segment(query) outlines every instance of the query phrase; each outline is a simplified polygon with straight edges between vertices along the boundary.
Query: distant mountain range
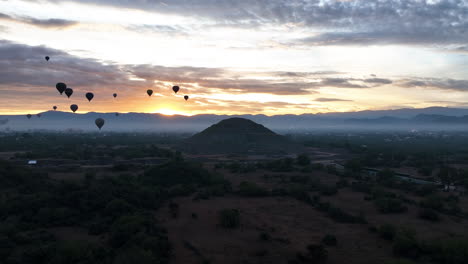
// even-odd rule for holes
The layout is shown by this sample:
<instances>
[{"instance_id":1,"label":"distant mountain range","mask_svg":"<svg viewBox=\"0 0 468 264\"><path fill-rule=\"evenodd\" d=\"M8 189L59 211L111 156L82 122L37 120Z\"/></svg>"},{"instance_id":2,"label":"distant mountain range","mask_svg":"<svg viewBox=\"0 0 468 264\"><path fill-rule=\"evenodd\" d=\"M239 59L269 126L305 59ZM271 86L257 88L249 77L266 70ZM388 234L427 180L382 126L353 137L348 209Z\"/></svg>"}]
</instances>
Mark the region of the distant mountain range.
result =
<instances>
[{"instance_id":1,"label":"distant mountain range","mask_svg":"<svg viewBox=\"0 0 468 264\"><path fill-rule=\"evenodd\" d=\"M224 119L232 117L239 117L249 119L280 133L299 131L337 130L373 130L388 129L397 130L420 129L431 130L468 129L468 109L458 108L431 107L420 109L405 109L333 113L328 113L293 115L277 115L273 116L259 115L213 115L209 114L190 116L166 116L159 114L135 113L122 113L117 116L113 113L98 113L92 112L84 114L74 114L70 112L50 111L42 113L40 117L33 115L30 120L24 115L16 115L0 116L0 130L58 130L97 131L94 120L100 117L106 120L102 131L137 131L160 132L198 132Z\"/></svg>"}]
</instances>

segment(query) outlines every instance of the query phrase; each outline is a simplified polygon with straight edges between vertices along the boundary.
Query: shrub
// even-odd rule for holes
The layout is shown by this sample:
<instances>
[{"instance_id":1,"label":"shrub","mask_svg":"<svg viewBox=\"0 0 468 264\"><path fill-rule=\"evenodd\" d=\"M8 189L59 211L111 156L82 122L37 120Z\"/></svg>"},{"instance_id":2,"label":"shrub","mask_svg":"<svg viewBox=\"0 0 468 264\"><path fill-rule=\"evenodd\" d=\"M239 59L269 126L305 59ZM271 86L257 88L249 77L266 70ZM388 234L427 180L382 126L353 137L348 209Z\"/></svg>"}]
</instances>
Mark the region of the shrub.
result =
<instances>
[{"instance_id":1,"label":"shrub","mask_svg":"<svg viewBox=\"0 0 468 264\"><path fill-rule=\"evenodd\" d=\"M311 263L323 263L327 261L328 257L328 252L323 245L318 245L312 244L307 246L308 253L307 255L310 260Z\"/></svg>"},{"instance_id":2,"label":"shrub","mask_svg":"<svg viewBox=\"0 0 468 264\"><path fill-rule=\"evenodd\" d=\"M240 211L237 209L224 209L219 212L219 217L220 225L225 228L232 229L238 228L240 225Z\"/></svg>"},{"instance_id":3,"label":"shrub","mask_svg":"<svg viewBox=\"0 0 468 264\"><path fill-rule=\"evenodd\" d=\"M399 260L395 260L384 262L384 264L413 264L415 263L409 260L403 259L397 259Z\"/></svg>"},{"instance_id":4,"label":"shrub","mask_svg":"<svg viewBox=\"0 0 468 264\"><path fill-rule=\"evenodd\" d=\"M327 246L336 246L337 244L337 240L335 236L333 235L328 234L326 235L322 238L322 243Z\"/></svg>"},{"instance_id":5,"label":"shrub","mask_svg":"<svg viewBox=\"0 0 468 264\"><path fill-rule=\"evenodd\" d=\"M341 188L349 186L349 184L347 180L345 179L340 179L340 180L336 182L336 186L337 188Z\"/></svg>"},{"instance_id":6,"label":"shrub","mask_svg":"<svg viewBox=\"0 0 468 264\"><path fill-rule=\"evenodd\" d=\"M437 212L433 210L428 208L424 208L419 211L419 216L422 220L423 219L435 222L440 220L439 216Z\"/></svg>"},{"instance_id":7,"label":"shrub","mask_svg":"<svg viewBox=\"0 0 468 264\"><path fill-rule=\"evenodd\" d=\"M381 225L378 229L379 236L387 240L393 240L396 234L396 229L393 225L389 224L383 224L385 225Z\"/></svg>"},{"instance_id":8,"label":"shrub","mask_svg":"<svg viewBox=\"0 0 468 264\"><path fill-rule=\"evenodd\" d=\"M338 192L338 190L335 186L323 185L320 188L320 194L329 196L334 195Z\"/></svg>"},{"instance_id":9,"label":"shrub","mask_svg":"<svg viewBox=\"0 0 468 264\"><path fill-rule=\"evenodd\" d=\"M172 202L170 202L169 205L169 209L170 213L173 218L177 218L179 214L179 204Z\"/></svg>"},{"instance_id":10,"label":"shrub","mask_svg":"<svg viewBox=\"0 0 468 264\"><path fill-rule=\"evenodd\" d=\"M239 184L239 194L241 195L253 197L267 196L270 193L265 188L261 187L256 184L252 182L248 182L244 181Z\"/></svg>"},{"instance_id":11,"label":"shrub","mask_svg":"<svg viewBox=\"0 0 468 264\"><path fill-rule=\"evenodd\" d=\"M450 239L446 240L430 242L426 247L427 253L429 253L434 261L438 263L445 264L463 264L468 263L468 241L459 239Z\"/></svg>"},{"instance_id":12,"label":"shrub","mask_svg":"<svg viewBox=\"0 0 468 264\"><path fill-rule=\"evenodd\" d=\"M420 202L420 206L426 208L435 209L433 210L439 211L443 209L444 205L443 198L433 195L426 198L422 201Z\"/></svg>"},{"instance_id":13,"label":"shrub","mask_svg":"<svg viewBox=\"0 0 468 264\"><path fill-rule=\"evenodd\" d=\"M269 234L266 232L261 232L259 235L259 240L262 241L270 241L272 239L270 235L271 234Z\"/></svg>"},{"instance_id":14,"label":"shrub","mask_svg":"<svg viewBox=\"0 0 468 264\"><path fill-rule=\"evenodd\" d=\"M311 161L308 155L306 154L301 154L297 156L296 161L298 165L302 166L306 166L310 164L311 162Z\"/></svg>"},{"instance_id":15,"label":"shrub","mask_svg":"<svg viewBox=\"0 0 468 264\"><path fill-rule=\"evenodd\" d=\"M393 253L398 256L402 256L411 258L415 258L419 257L420 253L419 245L414 232L410 230L404 229L398 232L394 239L393 248Z\"/></svg>"},{"instance_id":16,"label":"shrub","mask_svg":"<svg viewBox=\"0 0 468 264\"><path fill-rule=\"evenodd\" d=\"M306 184L309 180L309 177L305 175L294 175L290 177L290 181L296 183Z\"/></svg>"},{"instance_id":17,"label":"shrub","mask_svg":"<svg viewBox=\"0 0 468 264\"><path fill-rule=\"evenodd\" d=\"M378 209L381 213L401 213L407 211L407 207L403 205L401 201L399 199L391 198L380 198L374 201Z\"/></svg>"}]
</instances>

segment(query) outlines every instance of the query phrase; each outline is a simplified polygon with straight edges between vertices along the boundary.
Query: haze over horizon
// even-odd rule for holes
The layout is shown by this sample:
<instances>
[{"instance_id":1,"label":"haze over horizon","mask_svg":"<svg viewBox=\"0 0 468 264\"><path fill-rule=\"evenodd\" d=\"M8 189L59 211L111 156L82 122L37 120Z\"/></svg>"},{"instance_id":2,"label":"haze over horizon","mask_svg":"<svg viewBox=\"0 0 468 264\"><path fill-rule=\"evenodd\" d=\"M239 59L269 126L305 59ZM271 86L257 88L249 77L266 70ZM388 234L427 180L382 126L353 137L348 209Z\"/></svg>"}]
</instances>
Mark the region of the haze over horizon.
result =
<instances>
[{"instance_id":1,"label":"haze over horizon","mask_svg":"<svg viewBox=\"0 0 468 264\"><path fill-rule=\"evenodd\" d=\"M435 106L466 108L468 99L468 2L462 0L400 1L329 0L313 1L246 0L232 1L201 0L194 2L175 0L169 2L92 0L56 1L0 1L0 115L36 113L50 110L54 104L62 111L69 111L69 104L79 104L79 113L92 112L138 112L187 115L204 114L294 114L404 108L421 108ZM56 82L64 82L76 91L69 100L54 89ZM83 95L87 92L93 92L95 97L90 104ZM176 96L171 90L172 85L178 85L182 88ZM152 98L146 95L147 88L155 90ZM182 99L186 94L191 97L187 102ZM45 61L44 56L50 56L50 61ZM118 92L117 99L111 96Z\"/></svg>"}]
</instances>

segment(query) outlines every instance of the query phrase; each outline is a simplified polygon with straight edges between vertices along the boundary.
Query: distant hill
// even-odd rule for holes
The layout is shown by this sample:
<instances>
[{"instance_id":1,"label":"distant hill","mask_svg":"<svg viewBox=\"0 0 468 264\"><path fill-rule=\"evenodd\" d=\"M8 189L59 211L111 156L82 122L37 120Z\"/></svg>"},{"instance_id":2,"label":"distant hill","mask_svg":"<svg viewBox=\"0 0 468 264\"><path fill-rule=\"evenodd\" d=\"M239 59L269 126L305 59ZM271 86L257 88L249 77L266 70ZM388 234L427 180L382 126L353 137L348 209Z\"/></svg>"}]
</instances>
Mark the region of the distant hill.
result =
<instances>
[{"instance_id":1,"label":"distant hill","mask_svg":"<svg viewBox=\"0 0 468 264\"><path fill-rule=\"evenodd\" d=\"M283 136L277 134L267 128L248 119L240 118L230 118L221 121L196 134L182 143L181 148L186 151L197 153L275 153L286 152L294 150L297 146L290 142ZM300 151L300 148L295 149Z\"/></svg>"},{"instance_id":2,"label":"distant hill","mask_svg":"<svg viewBox=\"0 0 468 264\"><path fill-rule=\"evenodd\" d=\"M0 121L9 120L0 126L0 130L50 130L98 131L93 121L97 118L105 118L105 124L102 131L115 131L164 132L187 132L191 133L198 132L211 125L225 119L234 117L245 118L265 126L278 133L286 133L341 130L349 131L356 130L410 130L414 129L429 130L444 130L449 129L466 130L468 126L468 109L459 108L431 107L430 108L385 110L352 112L344 112L292 115L276 115L272 116L260 115L218 115L208 114L189 116L165 116L160 114L140 113L120 113L118 117L113 113L101 113L91 112L84 114L74 114L69 111L65 112L55 111L42 112L41 117L37 117L35 112L30 120L24 115L8 115L0 116Z\"/></svg>"}]
</instances>

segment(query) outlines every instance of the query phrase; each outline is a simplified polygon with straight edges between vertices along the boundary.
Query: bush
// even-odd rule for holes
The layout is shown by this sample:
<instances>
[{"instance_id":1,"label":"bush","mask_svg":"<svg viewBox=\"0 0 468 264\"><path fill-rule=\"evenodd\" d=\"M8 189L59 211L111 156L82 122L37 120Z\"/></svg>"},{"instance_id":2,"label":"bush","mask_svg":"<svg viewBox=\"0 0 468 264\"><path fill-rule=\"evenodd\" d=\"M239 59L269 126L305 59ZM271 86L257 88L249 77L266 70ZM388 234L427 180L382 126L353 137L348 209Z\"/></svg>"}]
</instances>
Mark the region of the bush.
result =
<instances>
[{"instance_id":1,"label":"bush","mask_svg":"<svg viewBox=\"0 0 468 264\"><path fill-rule=\"evenodd\" d=\"M169 205L169 209L170 213L173 218L177 218L179 214L179 204L174 202L170 202Z\"/></svg>"},{"instance_id":2,"label":"bush","mask_svg":"<svg viewBox=\"0 0 468 264\"><path fill-rule=\"evenodd\" d=\"M468 263L468 240L452 239L448 239L450 240L436 241L432 242L426 245L426 252L431 255L432 259L436 262L442 264L464 264Z\"/></svg>"},{"instance_id":3,"label":"bush","mask_svg":"<svg viewBox=\"0 0 468 264\"><path fill-rule=\"evenodd\" d=\"M393 249L393 253L398 256L402 256L411 258L415 258L419 257L420 253L419 244L416 238L414 231L406 229L403 229L398 232L394 239Z\"/></svg>"},{"instance_id":4,"label":"bush","mask_svg":"<svg viewBox=\"0 0 468 264\"><path fill-rule=\"evenodd\" d=\"M337 244L337 240L335 236L333 235L328 234L326 235L322 238L322 243L327 246L336 246Z\"/></svg>"},{"instance_id":5,"label":"bush","mask_svg":"<svg viewBox=\"0 0 468 264\"><path fill-rule=\"evenodd\" d=\"M337 188L341 188L349 186L349 184L347 180L345 179L340 179L340 180L336 182L336 186Z\"/></svg>"},{"instance_id":6,"label":"bush","mask_svg":"<svg viewBox=\"0 0 468 264\"><path fill-rule=\"evenodd\" d=\"M381 213L401 213L407 211L407 207L403 205L401 201L399 199L391 198L380 198L374 201L378 209Z\"/></svg>"},{"instance_id":7,"label":"bush","mask_svg":"<svg viewBox=\"0 0 468 264\"><path fill-rule=\"evenodd\" d=\"M440 220L440 218L437 212L433 210L428 208L424 208L419 211L419 216L422 220L423 219L435 222Z\"/></svg>"},{"instance_id":8,"label":"bush","mask_svg":"<svg viewBox=\"0 0 468 264\"><path fill-rule=\"evenodd\" d=\"M307 256L310 260L311 263L324 263L327 261L328 257L328 252L323 245L318 245L312 244L307 246L308 252L308 256Z\"/></svg>"},{"instance_id":9,"label":"bush","mask_svg":"<svg viewBox=\"0 0 468 264\"><path fill-rule=\"evenodd\" d=\"M437 191L437 187L435 185L423 184L425 185L418 186L418 187L415 191L416 194L420 196L427 196L432 194L436 192Z\"/></svg>"},{"instance_id":10,"label":"bush","mask_svg":"<svg viewBox=\"0 0 468 264\"><path fill-rule=\"evenodd\" d=\"M298 165L302 166L306 166L310 164L311 162L311 161L308 155L306 154L301 154L297 156L296 161Z\"/></svg>"},{"instance_id":11,"label":"bush","mask_svg":"<svg viewBox=\"0 0 468 264\"><path fill-rule=\"evenodd\" d=\"M258 197L265 196L269 195L269 191L262 187L261 187L256 184L252 182L248 182L244 181L239 184L239 191L238 191L240 195L248 196L253 197Z\"/></svg>"},{"instance_id":12,"label":"bush","mask_svg":"<svg viewBox=\"0 0 468 264\"><path fill-rule=\"evenodd\" d=\"M238 228L240 225L240 211L237 209L224 209L219 212L219 217L220 225L225 228L232 229Z\"/></svg>"},{"instance_id":13,"label":"bush","mask_svg":"<svg viewBox=\"0 0 468 264\"><path fill-rule=\"evenodd\" d=\"M384 262L384 264L415 264L415 263L409 260L403 259L397 259L399 260L395 260Z\"/></svg>"},{"instance_id":14,"label":"bush","mask_svg":"<svg viewBox=\"0 0 468 264\"><path fill-rule=\"evenodd\" d=\"M158 259L154 258L150 251L145 250L137 247L131 247L119 252L114 261L115 264L131 264L135 263L136 260L138 262L136 263L146 264L157 263Z\"/></svg>"},{"instance_id":15,"label":"bush","mask_svg":"<svg viewBox=\"0 0 468 264\"><path fill-rule=\"evenodd\" d=\"M330 196L335 195L338 191L338 189L334 186L333 186L324 185L320 186L320 194Z\"/></svg>"},{"instance_id":16,"label":"bush","mask_svg":"<svg viewBox=\"0 0 468 264\"><path fill-rule=\"evenodd\" d=\"M269 235L267 232L261 232L259 235L259 240L262 241L271 241L272 237L271 239L270 233Z\"/></svg>"},{"instance_id":17,"label":"bush","mask_svg":"<svg viewBox=\"0 0 468 264\"><path fill-rule=\"evenodd\" d=\"M438 211L443 210L444 206L444 203L443 198L433 195L426 198L422 201L420 202L420 206L425 208L429 208Z\"/></svg>"},{"instance_id":18,"label":"bush","mask_svg":"<svg viewBox=\"0 0 468 264\"><path fill-rule=\"evenodd\" d=\"M379 234L379 236L387 240L393 240L395 236L397 231L395 227L393 225L389 224L383 224L385 225L381 225L377 230Z\"/></svg>"},{"instance_id":19,"label":"bush","mask_svg":"<svg viewBox=\"0 0 468 264\"><path fill-rule=\"evenodd\" d=\"M294 183L299 183L304 184L308 183L309 179L309 176L303 175L294 175L290 177L290 181Z\"/></svg>"}]
</instances>

